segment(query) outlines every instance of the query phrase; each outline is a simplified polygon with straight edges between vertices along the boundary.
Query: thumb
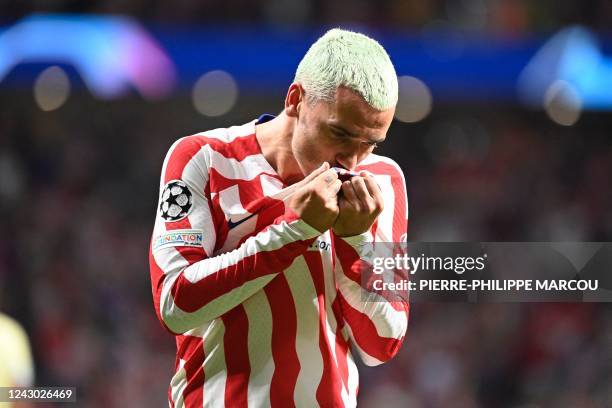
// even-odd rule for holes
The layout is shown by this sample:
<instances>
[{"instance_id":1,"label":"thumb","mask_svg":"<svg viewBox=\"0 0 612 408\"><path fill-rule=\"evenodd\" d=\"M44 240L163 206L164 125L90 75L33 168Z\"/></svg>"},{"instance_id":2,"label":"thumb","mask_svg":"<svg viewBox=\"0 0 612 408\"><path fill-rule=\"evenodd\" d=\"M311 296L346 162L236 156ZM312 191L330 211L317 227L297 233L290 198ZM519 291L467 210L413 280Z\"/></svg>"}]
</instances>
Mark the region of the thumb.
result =
<instances>
[{"instance_id":1,"label":"thumb","mask_svg":"<svg viewBox=\"0 0 612 408\"><path fill-rule=\"evenodd\" d=\"M316 169L303 179L300 183L306 184L311 181L315 179L318 176L330 168L329 163L327 162L323 162L323 164Z\"/></svg>"}]
</instances>

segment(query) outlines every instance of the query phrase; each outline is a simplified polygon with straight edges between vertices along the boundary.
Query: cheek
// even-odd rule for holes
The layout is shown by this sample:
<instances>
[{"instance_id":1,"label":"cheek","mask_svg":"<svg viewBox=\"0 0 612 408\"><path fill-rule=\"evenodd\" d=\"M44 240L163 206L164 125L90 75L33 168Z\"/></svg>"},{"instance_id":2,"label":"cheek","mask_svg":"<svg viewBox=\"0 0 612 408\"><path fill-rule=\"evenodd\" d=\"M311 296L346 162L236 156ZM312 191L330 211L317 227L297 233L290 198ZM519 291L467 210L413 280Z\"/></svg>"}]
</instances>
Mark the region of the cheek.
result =
<instances>
[{"instance_id":1,"label":"cheek","mask_svg":"<svg viewBox=\"0 0 612 408\"><path fill-rule=\"evenodd\" d=\"M297 128L297 133L293 140L292 147L295 158L305 167L312 167L313 169L319 166L325 160L329 161L329 150L321 137L319 137L314 129L305 127Z\"/></svg>"}]
</instances>

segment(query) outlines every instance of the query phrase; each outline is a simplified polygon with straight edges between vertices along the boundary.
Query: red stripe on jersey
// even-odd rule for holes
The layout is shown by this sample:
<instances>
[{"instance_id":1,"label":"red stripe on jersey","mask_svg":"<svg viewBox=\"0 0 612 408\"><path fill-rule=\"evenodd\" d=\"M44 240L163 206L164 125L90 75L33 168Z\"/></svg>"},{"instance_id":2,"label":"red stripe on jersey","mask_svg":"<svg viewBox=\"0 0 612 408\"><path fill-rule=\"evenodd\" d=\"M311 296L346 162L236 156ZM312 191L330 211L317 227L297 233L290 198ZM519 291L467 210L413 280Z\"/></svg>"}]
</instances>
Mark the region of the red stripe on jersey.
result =
<instances>
[{"instance_id":1,"label":"red stripe on jersey","mask_svg":"<svg viewBox=\"0 0 612 408\"><path fill-rule=\"evenodd\" d=\"M225 326L224 345L227 374L224 400L227 407L248 407L248 387L250 372L250 365L248 351L248 342L249 324L247 315L242 305L238 305L221 317Z\"/></svg>"},{"instance_id":2,"label":"red stripe on jersey","mask_svg":"<svg viewBox=\"0 0 612 408\"><path fill-rule=\"evenodd\" d=\"M205 306L210 302L251 280L267 275L281 272L292 263L296 255L304 250L312 240L293 242L273 251L269 251L266 258L268 262L264 264L259 259L261 252L243 258L233 265L220 269L214 273L194 283L191 282L182 275L175 281L171 291L176 306L188 313L192 313Z\"/></svg>"},{"instance_id":3,"label":"red stripe on jersey","mask_svg":"<svg viewBox=\"0 0 612 408\"><path fill-rule=\"evenodd\" d=\"M337 295L340 302L345 319L348 323L353 333L353 337L359 346L364 352L382 362L389 360L397 353L403 341L404 337L399 339L382 337L378 335L376 328L374 324L369 317L351 306L339 291ZM404 309L407 318L407 311L404 307Z\"/></svg>"},{"instance_id":4,"label":"red stripe on jersey","mask_svg":"<svg viewBox=\"0 0 612 408\"><path fill-rule=\"evenodd\" d=\"M272 355L275 366L270 386L270 403L272 407L294 407L294 391L300 369L300 365L296 349L297 321L297 313L289 285L284 274L280 274L264 288L271 309L272 319Z\"/></svg>"},{"instance_id":5,"label":"red stripe on jersey","mask_svg":"<svg viewBox=\"0 0 612 408\"><path fill-rule=\"evenodd\" d=\"M168 231L172 230L187 229L191 229L191 224L188 217L186 217L182 219L177 221L166 221L165 223L165 227Z\"/></svg>"},{"instance_id":6,"label":"red stripe on jersey","mask_svg":"<svg viewBox=\"0 0 612 408\"><path fill-rule=\"evenodd\" d=\"M336 256L342 267L344 274L348 278L361 286L361 273L360 269L363 262L354 248L348 243L340 237L333 234L333 241L335 245L336 252Z\"/></svg>"},{"instance_id":7,"label":"red stripe on jersey","mask_svg":"<svg viewBox=\"0 0 612 408\"><path fill-rule=\"evenodd\" d=\"M254 134L238 137L229 143L224 142L218 139L195 135L184 138L179 142L172 152L167 162L164 178L164 183L177 179L182 179L182 175L186 166L201 149L204 145L208 145L215 150L227 158L233 158L241 160L250 155L261 153L260 149ZM187 229L191 228L188 218L172 222L166 222L166 230ZM210 169L209 176L212 180L214 174L222 178L214 169ZM212 191L220 191L223 189L215 188Z\"/></svg>"},{"instance_id":8,"label":"red stripe on jersey","mask_svg":"<svg viewBox=\"0 0 612 408\"><path fill-rule=\"evenodd\" d=\"M229 232L229 228L227 222L225 214L222 209L220 205L220 199L217 193L215 196L210 199L210 208L216 235L215 245L213 253L217 251L222 248L227 238ZM206 196L210 198L210 183L208 183L206 187Z\"/></svg>"},{"instance_id":9,"label":"red stripe on jersey","mask_svg":"<svg viewBox=\"0 0 612 408\"><path fill-rule=\"evenodd\" d=\"M361 282L362 273L372 267L368 263L360 258L359 255L353 247L341 238L334 236L334 240L338 249L336 253L337 258L338 258L345 276L360 286L364 291L371 287L368 282ZM388 300L390 305L396 310L399 311L405 310L404 302L398 302L398 295L392 291L375 291L381 296ZM396 271L398 277L400 276L406 279L406 275L401 275L402 271ZM370 279L375 275L369 274Z\"/></svg>"},{"instance_id":10,"label":"red stripe on jersey","mask_svg":"<svg viewBox=\"0 0 612 408\"><path fill-rule=\"evenodd\" d=\"M177 356L186 361L184 366L187 384L183 392L183 399L187 407L203 406L203 388L205 377L204 368L203 366L205 357L204 352L203 338L187 335L183 335L177 338Z\"/></svg>"},{"instance_id":11,"label":"red stripe on jersey","mask_svg":"<svg viewBox=\"0 0 612 408\"><path fill-rule=\"evenodd\" d=\"M336 359L338 364L338 368L345 388L348 393L348 351L350 344L343 338L342 329L344 326L344 319L342 315L341 308L338 297L336 297L332 304L332 309L337 323L336 332L336 342L335 346L336 354Z\"/></svg>"},{"instance_id":12,"label":"red stripe on jersey","mask_svg":"<svg viewBox=\"0 0 612 408\"><path fill-rule=\"evenodd\" d=\"M227 158L232 158L241 161L248 156L261 153L255 134L249 134L251 135L238 136L228 143L222 140L204 135L195 135L188 137L194 139L200 146L207 145L220 154Z\"/></svg>"},{"instance_id":13,"label":"red stripe on jersey","mask_svg":"<svg viewBox=\"0 0 612 408\"><path fill-rule=\"evenodd\" d=\"M345 388L348 393L348 352L349 344L342 336L342 331L338 328L336 330L336 339L335 346L336 358L339 372Z\"/></svg>"},{"instance_id":14,"label":"red stripe on jersey","mask_svg":"<svg viewBox=\"0 0 612 408\"><path fill-rule=\"evenodd\" d=\"M175 247L176 249L181 255L184 259L188 261L189 265L204 259L206 258L205 250L201 247Z\"/></svg>"},{"instance_id":15,"label":"red stripe on jersey","mask_svg":"<svg viewBox=\"0 0 612 408\"><path fill-rule=\"evenodd\" d=\"M291 216L285 213L285 207L283 201L268 199L269 205L257 212L257 221L254 230L250 233L244 235L239 241L238 246L243 244L246 240L262 231L267 230L272 225L277 225L284 221L287 222L291 222Z\"/></svg>"},{"instance_id":16,"label":"red stripe on jersey","mask_svg":"<svg viewBox=\"0 0 612 408\"><path fill-rule=\"evenodd\" d=\"M399 242L401 236L407 232L406 193L405 185L400 171L394 166L385 162L375 162L375 163L357 166L358 171L363 170L367 170L374 174L385 174L391 176L391 181L395 196L393 221L392 234L389 238L394 242Z\"/></svg>"},{"instance_id":17,"label":"red stripe on jersey","mask_svg":"<svg viewBox=\"0 0 612 408\"><path fill-rule=\"evenodd\" d=\"M191 229L191 224L188 218L189 217L187 217L183 219L178 221L169 221L165 222L165 226L166 230Z\"/></svg>"},{"instance_id":18,"label":"red stripe on jersey","mask_svg":"<svg viewBox=\"0 0 612 408\"><path fill-rule=\"evenodd\" d=\"M251 180L243 181L241 180L237 182L239 190L239 198L242 206L248 211L252 213L257 212L261 206L266 200L261 198L264 196L260 178L262 174L260 174Z\"/></svg>"},{"instance_id":19,"label":"red stripe on jersey","mask_svg":"<svg viewBox=\"0 0 612 408\"><path fill-rule=\"evenodd\" d=\"M323 363L323 371L321 379L317 389L316 396L318 403L322 406L342 406L341 391L342 384L338 374L337 367L334 361L327 335L327 317L325 299L324 272L320 253L316 252L307 252L304 256L317 293L319 310L319 347L321 352Z\"/></svg>"},{"instance_id":20,"label":"red stripe on jersey","mask_svg":"<svg viewBox=\"0 0 612 408\"><path fill-rule=\"evenodd\" d=\"M176 146L167 162L164 178L164 184L175 179L181 179L184 168L194 155L198 153L204 145L208 145L214 150L218 152L226 158L233 158L240 161L246 157L261 152L254 134L238 137L228 143L218 139L199 135L188 136L182 139Z\"/></svg>"},{"instance_id":21,"label":"red stripe on jersey","mask_svg":"<svg viewBox=\"0 0 612 408\"><path fill-rule=\"evenodd\" d=\"M288 222L288 223L293 221L291 215L286 212L284 201L266 198L266 204L261 210L257 212L258 216L257 223L255 229L256 232L258 232L270 225L279 223L282 221ZM278 219L282 216L282 220Z\"/></svg>"},{"instance_id":22,"label":"red stripe on jersey","mask_svg":"<svg viewBox=\"0 0 612 408\"><path fill-rule=\"evenodd\" d=\"M155 311L158 318L163 327L168 331L172 332L166 325L163 320L161 315L160 306L160 300L161 292L163 285L166 276L164 272L158 265L153 255L152 250L150 245L149 251L149 255L150 273L152 285L152 291L154 303Z\"/></svg>"}]
</instances>

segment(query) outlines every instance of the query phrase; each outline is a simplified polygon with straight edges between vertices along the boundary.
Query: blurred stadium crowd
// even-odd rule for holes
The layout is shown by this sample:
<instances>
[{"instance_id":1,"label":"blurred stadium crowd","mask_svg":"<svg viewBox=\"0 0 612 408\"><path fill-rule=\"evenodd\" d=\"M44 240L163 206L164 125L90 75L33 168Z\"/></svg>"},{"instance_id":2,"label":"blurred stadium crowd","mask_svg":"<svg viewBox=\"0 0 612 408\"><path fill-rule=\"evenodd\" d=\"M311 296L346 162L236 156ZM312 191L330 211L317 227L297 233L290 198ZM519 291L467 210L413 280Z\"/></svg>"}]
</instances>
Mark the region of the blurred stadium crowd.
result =
<instances>
[{"instance_id":1,"label":"blurred stadium crowd","mask_svg":"<svg viewBox=\"0 0 612 408\"><path fill-rule=\"evenodd\" d=\"M231 113L213 119L197 115L188 95L180 94L163 101L148 104L136 97L110 102L95 101L85 90L72 94L63 108L45 113L35 105L30 91L0 90L0 310L22 322L31 338L36 368L36 384L77 386L79 406L165 406L166 393L174 362L174 342L155 319L149 283L147 251L156 206L159 174L165 151L176 138L199 131L250 121L263 112L278 113L281 103L269 95L243 95ZM410 241L612 241L612 115L586 112L575 126L563 127L549 121L543 113L505 105L436 105L430 116L416 124L395 123L379 153L395 158L406 174L410 206ZM612 407L612 308L606 304L493 304L413 303L407 339L398 357L383 367L361 369L360 406L419 407ZM66 1L0 2L4 18L11 19L34 10L129 13L140 18L179 22L258 21L333 24L346 20L368 24L418 27L443 15L479 29L508 32L542 30L581 20L598 29L612 24L612 3L605 1L582 2L472 1L449 2L433 1L290 1L292 7L279 7L280 1L170 2ZM485 11L484 26L476 19Z\"/></svg>"},{"instance_id":2,"label":"blurred stadium crowd","mask_svg":"<svg viewBox=\"0 0 612 408\"><path fill-rule=\"evenodd\" d=\"M422 27L439 20L447 21L452 27L511 35L539 30L552 30L567 24L584 24L596 29L608 29L612 24L612 5L606 0L575 1L571 0L543 0L539 1L517 0L460 0L456 1L434 0L423 1L417 0L337 0L333 1L317 0L230 0L222 1L177 0L170 2L158 0L131 0L127 1L109 0L33 0L25 2L17 0L3 0L0 5L5 12L2 17L17 18L34 11L62 12L109 13L129 14L140 19L151 21L190 23L244 23L261 22L275 25L342 24L347 22L399 29Z\"/></svg>"},{"instance_id":3,"label":"blurred stadium crowd","mask_svg":"<svg viewBox=\"0 0 612 408\"><path fill-rule=\"evenodd\" d=\"M271 112L278 110L278 101L250 99L239 105L234 114L216 119L195 119L187 97L148 106L135 101L100 103L82 94L54 113L38 112L29 96L2 93L0 179L2 238L0 242L0 308L24 323L32 339L37 371L36 384L77 385L80 401L92 406L119 406L125 400L132 406L162 406L174 358L174 343L156 321L152 307L146 259L148 241L156 203L158 177L164 152L175 138L200 130L250 120L264 107ZM476 108L471 112L448 108L416 125L395 124L380 152L396 158L406 173L411 204L411 240L610 240L612 229L609 188L612 171L612 151L603 118L586 115L576 128L564 129L543 118L499 107L490 113ZM608 305L584 304L431 304L414 304L407 342L396 360L380 368L362 370L362 406L375 406L379 400L394 406L436 407L459 406L606 406L612 403L612 317Z\"/></svg>"}]
</instances>

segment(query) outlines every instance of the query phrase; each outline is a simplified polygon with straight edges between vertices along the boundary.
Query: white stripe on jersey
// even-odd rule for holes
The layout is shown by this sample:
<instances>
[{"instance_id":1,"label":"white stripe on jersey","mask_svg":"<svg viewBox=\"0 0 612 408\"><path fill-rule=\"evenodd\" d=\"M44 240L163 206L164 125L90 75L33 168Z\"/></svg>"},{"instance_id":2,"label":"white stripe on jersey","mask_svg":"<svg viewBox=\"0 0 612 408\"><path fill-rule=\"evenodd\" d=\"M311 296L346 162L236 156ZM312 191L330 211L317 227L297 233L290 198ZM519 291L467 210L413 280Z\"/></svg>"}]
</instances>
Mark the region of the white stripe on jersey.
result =
<instances>
[{"instance_id":1,"label":"white stripe on jersey","mask_svg":"<svg viewBox=\"0 0 612 408\"><path fill-rule=\"evenodd\" d=\"M245 299L245 293L253 292L253 288L263 287L277 275L273 274L253 279L244 284L213 300L208 304L196 311L191 313L185 312L176 306L172 295L168 295L168 302L161 308L165 316L172 316L172 319L166 319L166 323L170 329L179 333L195 325L200 322L207 322L218 317L240 304L239 299ZM164 288L167 283L164 282Z\"/></svg>"},{"instance_id":2,"label":"white stripe on jersey","mask_svg":"<svg viewBox=\"0 0 612 408\"><path fill-rule=\"evenodd\" d=\"M242 160L238 160L234 158L227 158L208 145L204 145L203 149L207 150L210 158L210 165L225 178L232 179L236 179L248 181L253 179L263 172L272 173L276 172L269 166L261 154L256 154L247 156Z\"/></svg>"},{"instance_id":3,"label":"white stripe on jersey","mask_svg":"<svg viewBox=\"0 0 612 408\"><path fill-rule=\"evenodd\" d=\"M249 406L265 406L270 404L270 386L275 365L272 356L272 312L264 291L260 291L243 303L244 309L249 321L248 352L251 371L249 380L248 391L248 398Z\"/></svg>"},{"instance_id":4,"label":"white stripe on jersey","mask_svg":"<svg viewBox=\"0 0 612 408\"><path fill-rule=\"evenodd\" d=\"M376 293L367 291L358 284L346 276L339 267L337 262L336 274L336 278L339 283L339 289L345 300L355 309L363 313L366 308L368 314L376 315L382 313L390 320L394 322L392 325L384 324L385 320L372 320L376 329L378 336L388 338L397 338L402 336L405 330L405 326L403 322L406 321L406 317L405 312L396 310L392 307L388 307L388 300Z\"/></svg>"},{"instance_id":5,"label":"white stripe on jersey","mask_svg":"<svg viewBox=\"0 0 612 408\"><path fill-rule=\"evenodd\" d=\"M273 197L283 188L283 184L278 178L272 177L266 174L262 174L260 178L262 189L264 196Z\"/></svg>"},{"instance_id":6,"label":"white stripe on jersey","mask_svg":"<svg viewBox=\"0 0 612 408\"><path fill-rule=\"evenodd\" d=\"M383 211L378 218L378 223L377 234L381 242L392 242L392 238L391 234L387 235L383 231L393 231L393 217L394 215L392 211ZM377 175L373 177L378 184L383 195L384 203L395 203L395 193L392 186L391 177L386 175Z\"/></svg>"},{"instance_id":7,"label":"white stripe on jersey","mask_svg":"<svg viewBox=\"0 0 612 408\"><path fill-rule=\"evenodd\" d=\"M167 170L176 178L177 170L193 192L194 208L181 227L165 223L158 215L153 238L166 232L166 227L202 229L206 256L173 247L160 248L153 253L152 277L155 300L159 303L162 320L170 330L204 338L204 385L197 386L191 393L204 393L204 406L225 406L225 397L232 401L244 397L253 407L270 405L270 384L273 377L280 387L290 385L296 406L318 406L317 391L323 378L323 367L335 371L325 378L337 378L343 383L339 389L330 389L326 382L324 393L347 406L355 406L359 378L352 354L357 350L369 365L381 362L360 350L354 336L372 353L385 360L389 358L373 336L395 335L390 341L403 339L407 315L386 303L381 310L361 302L361 287L346 276L336 256L334 271L332 246L319 249L323 274L325 311L319 309L320 305L312 275L303 256L296 254L307 249L304 241L321 234L302 221L283 222L259 233L234 250L237 244L258 220L256 216L229 230L224 242L217 242L219 232L215 228L213 216L220 212L233 222L239 221L250 214L246 210L250 202L266 196L284 200L295 190L296 184L283 188L281 180L263 173L276 174L256 145L254 121L245 125L199 133L202 137L189 140L181 139L173 144L164 162L160 191L161 195ZM295 319L296 334L295 351L300 366L294 387L292 374L283 385L283 378L274 377L272 314L268 296L275 296L274 290L261 291L279 273L284 273L296 312L284 315L283 319ZM248 320L247 350L237 350L249 358L248 389L234 390L228 395L226 358L233 352L224 348L225 328L221 315L241 303ZM380 166L384 173L391 167L401 171L393 161L377 155L371 155L359 165L373 164L372 169L385 197L385 210L378 220L379 239L391 240L394 222L396 229L402 220L393 220L396 199L397 175L376 174L376 163L383 162L390 166ZM232 279L242 279L249 271L243 270L240 261L251 255L257 265L267 265L282 258L283 254L290 260L297 255L292 264L270 274L253 278L243 283ZM359 320L348 322L349 315L341 317L345 320L337 323L332 306L339 290L350 306L370 317L371 325L360 325ZM347 350L348 392L345 388L337 359L345 357L336 354L336 329L341 322L343 330L337 334L354 348ZM183 396L187 381L182 360L171 384L170 392L177 407L184 405ZM219 293L204 292L201 287L210 288L218 278L229 288ZM177 305L172 296L172 286L180 277L182 286L176 291ZM323 355L320 345L321 334L330 348ZM221 192L214 190L231 186L233 179L241 184ZM331 234L327 232L321 236L321 242L331 242ZM350 322L361 328L353 334ZM357 252L357 242L346 240ZM364 235L366 242L374 238L369 233ZM222 176L212 183L211 174ZM200 308L189 314L176 305L189 310ZM322 312L327 316L321 327ZM180 154L175 149L182 142ZM162 285L159 272L165 275ZM203 286L188 287L199 282ZM203 197L210 188L210 197ZM219 201L211 198L219 194ZM239 189L246 186L241 196ZM308 256L317 255L310 250ZM216 140L209 143L204 138Z\"/></svg>"},{"instance_id":8,"label":"white stripe on jersey","mask_svg":"<svg viewBox=\"0 0 612 408\"><path fill-rule=\"evenodd\" d=\"M224 213L230 215L231 221L237 222L241 219L249 216L250 214L242 205L240 198L238 185L234 185L232 186L220 191L218 194L219 198L219 203ZM232 215L237 215L236 219L233 218Z\"/></svg>"},{"instance_id":9,"label":"white stripe on jersey","mask_svg":"<svg viewBox=\"0 0 612 408\"><path fill-rule=\"evenodd\" d=\"M319 406L316 397L316 392L323 373L323 361L319 345L319 309L316 289L308 271L309 270L303 256L299 256L285 272L286 277L295 303L297 320L296 351L301 368L297 380L294 393L294 401L297 408Z\"/></svg>"},{"instance_id":10,"label":"white stripe on jersey","mask_svg":"<svg viewBox=\"0 0 612 408\"><path fill-rule=\"evenodd\" d=\"M304 223L304 221L299 220L289 223L283 222L277 225L272 225L265 231L260 232L257 237L251 237L245 241L243 250L235 250L217 257L192 265L185 269L184 274L185 278L193 284L218 271L232 266L236 264L246 257L253 256L259 253L277 250L291 243L303 238L296 230L293 234L286 233L292 228L304 226L311 227Z\"/></svg>"},{"instance_id":11,"label":"white stripe on jersey","mask_svg":"<svg viewBox=\"0 0 612 408\"><path fill-rule=\"evenodd\" d=\"M222 319L214 319L210 324L204 336L204 347L205 359L204 366L205 374L204 399L203 403L204 407L225 407L224 396L227 374L225 359L225 353L223 340L225 332L225 327Z\"/></svg>"},{"instance_id":12,"label":"white stripe on jersey","mask_svg":"<svg viewBox=\"0 0 612 408\"><path fill-rule=\"evenodd\" d=\"M356 402L358 383L358 373L356 365L354 362L354 358L350 348L347 350L348 370L348 394L352 397L351 406L355 406Z\"/></svg>"},{"instance_id":13,"label":"white stripe on jersey","mask_svg":"<svg viewBox=\"0 0 612 408\"><path fill-rule=\"evenodd\" d=\"M185 360L181 359L179 361L179 367L172 379L170 384L171 390L171 397L175 404L175 406L179 406L183 405L183 392L187 384L186 377L186 371L184 367L185 363Z\"/></svg>"},{"instance_id":14,"label":"white stripe on jersey","mask_svg":"<svg viewBox=\"0 0 612 408\"><path fill-rule=\"evenodd\" d=\"M362 360L366 365L370 366L374 366L382 364L383 362L370 355L363 350L355 340L352 344L358 352ZM344 329L345 329L349 338L355 338L350 325L347 324Z\"/></svg>"},{"instance_id":15,"label":"white stripe on jersey","mask_svg":"<svg viewBox=\"0 0 612 408\"><path fill-rule=\"evenodd\" d=\"M186 165L182 173L182 179L188 186L192 194L193 204L192 208L198 208L198 211L191 211L188 218L191 225L202 225L212 219L212 216L208 200L204 195L204 189L196 186L205 186L207 178L202 172L206 167L206 160L204 151L201 148ZM216 230L213 228L208 230L203 235L203 247L208 257L212 254L216 240Z\"/></svg>"},{"instance_id":16,"label":"white stripe on jersey","mask_svg":"<svg viewBox=\"0 0 612 408\"><path fill-rule=\"evenodd\" d=\"M331 245L329 250L320 249L322 266L324 275L325 295L325 309L327 318L325 326L331 354L333 357L333 364L338 364L339 357L336 353L336 335L337 323L332 306L335 299L337 290L334 278L333 259ZM341 396L342 400L346 406L353 406L344 384L344 381L340 378L342 383ZM331 233L327 230L319 239L322 242L331 243Z\"/></svg>"},{"instance_id":17,"label":"white stripe on jersey","mask_svg":"<svg viewBox=\"0 0 612 408\"><path fill-rule=\"evenodd\" d=\"M219 128L202 132L196 134L196 136L202 136L217 139L223 142L229 143L236 139L236 138L252 134L256 120L254 120L245 124L236 126L232 126L228 128Z\"/></svg>"}]
</instances>

